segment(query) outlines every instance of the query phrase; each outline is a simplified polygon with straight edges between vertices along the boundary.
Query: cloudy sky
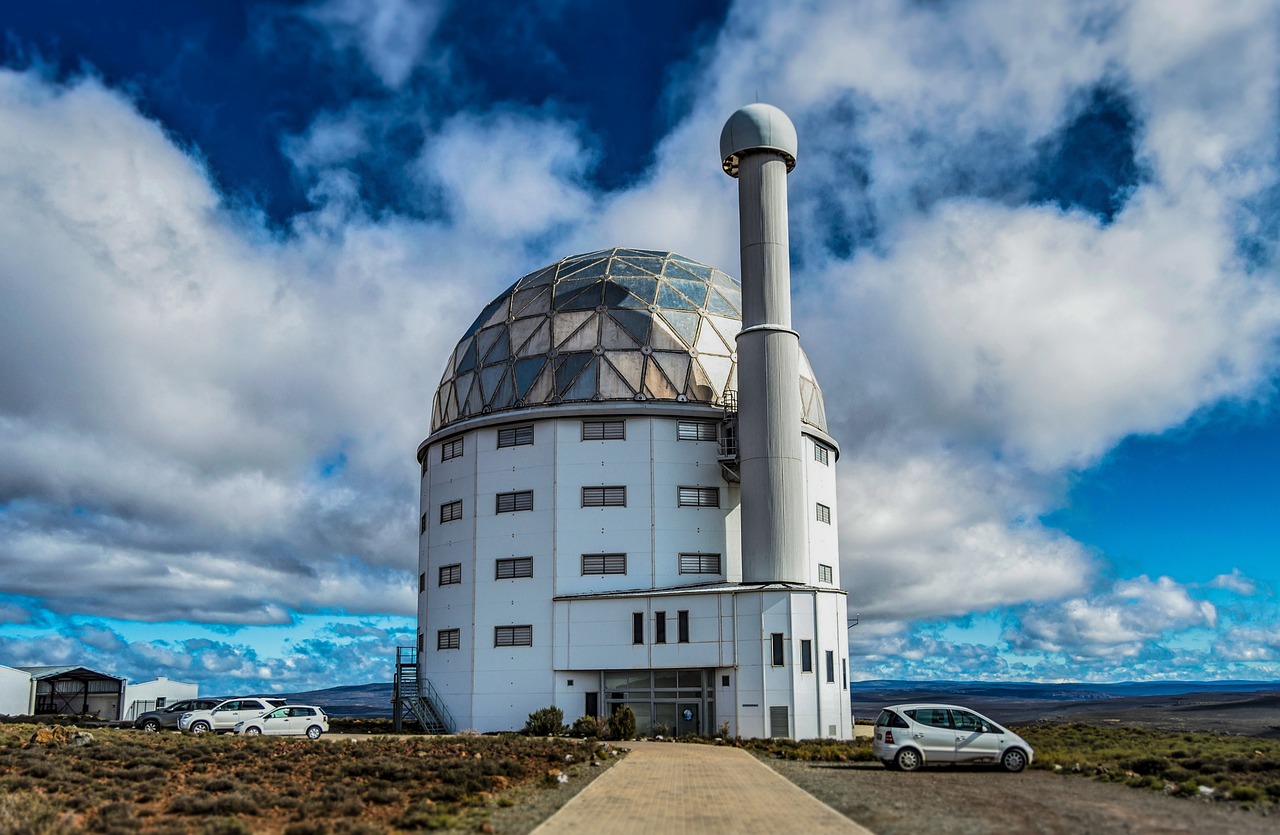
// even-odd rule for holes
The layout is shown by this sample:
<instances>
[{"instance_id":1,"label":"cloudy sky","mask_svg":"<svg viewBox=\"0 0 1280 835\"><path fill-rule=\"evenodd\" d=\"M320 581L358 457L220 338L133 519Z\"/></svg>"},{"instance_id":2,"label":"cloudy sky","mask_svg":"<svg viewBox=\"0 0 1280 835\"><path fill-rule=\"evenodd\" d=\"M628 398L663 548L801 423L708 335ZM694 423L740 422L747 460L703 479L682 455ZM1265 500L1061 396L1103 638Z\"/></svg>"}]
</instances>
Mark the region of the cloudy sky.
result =
<instances>
[{"instance_id":1,"label":"cloudy sky","mask_svg":"<svg viewBox=\"0 0 1280 835\"><path fill-rule=\"evenodd\" d=\"M783 107L797 124L802 150L790 182L796 321L822 384L840 456L840 533L855 678L1089 679L1280 679L1280 269L1280 7L1273 2L1167 0L690 2L323 0L309 3L0 1L0 664L83 664L141 680L164 674L214 691L289 690L389 680L395 645L412 643L417 512L415 447L429 429L429 407L448 352L479 309L520 275L570 254L617 245L670 250L738 272L734 185L718 168L719 127L738 106L760 99Z\"/></svg>"}]
</instances>

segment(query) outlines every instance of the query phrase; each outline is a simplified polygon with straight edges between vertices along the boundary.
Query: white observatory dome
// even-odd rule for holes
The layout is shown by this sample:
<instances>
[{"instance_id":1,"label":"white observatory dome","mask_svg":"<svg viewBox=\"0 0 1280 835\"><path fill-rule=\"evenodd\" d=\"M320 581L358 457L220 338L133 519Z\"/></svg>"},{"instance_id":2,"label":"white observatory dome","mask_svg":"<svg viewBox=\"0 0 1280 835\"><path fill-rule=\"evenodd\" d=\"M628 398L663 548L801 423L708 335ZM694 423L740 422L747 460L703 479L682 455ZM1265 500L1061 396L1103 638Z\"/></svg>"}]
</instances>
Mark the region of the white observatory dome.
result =
<instances>
[{"instance_id":1,"label":"white observatory dome","mask_svg":"<svg viewBox=\"0 0 1280 835\"><path fill-rule=\"evenodd\" d=\"M669 252L616 248L572 256L522 277L485 307L461 338L448 361L433 403L431 433L459 421L504 410L591 401L665 401L722 405L726 392L737 390L735 336L741 328L741 286L739 280L719 270ZM806 356L801 351L799 377L803 422L827 431L822 395Z\"/></svg>"}]
</instances>

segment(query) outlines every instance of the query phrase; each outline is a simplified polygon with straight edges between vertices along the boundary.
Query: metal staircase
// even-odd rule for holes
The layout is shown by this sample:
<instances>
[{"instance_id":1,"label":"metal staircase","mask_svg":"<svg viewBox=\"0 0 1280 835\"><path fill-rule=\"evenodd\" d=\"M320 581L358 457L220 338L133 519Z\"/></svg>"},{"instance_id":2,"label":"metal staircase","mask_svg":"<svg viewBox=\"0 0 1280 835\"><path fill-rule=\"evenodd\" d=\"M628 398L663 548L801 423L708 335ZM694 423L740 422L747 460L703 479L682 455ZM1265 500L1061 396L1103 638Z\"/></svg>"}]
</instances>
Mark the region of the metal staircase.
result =
<instances>
[{"instance_id":1,"label":"metal staircase","mask_svg":"<svg viewBox=\"0 0 1280 835\"><path fill-rule=\"evenodd\" d=\"M435 734L453 733L455 729L454 721L439 695L428 680L419 678L417 647L397 647L396 670L393 686L393 727L396 732L401 732L406 717L415 720L424 733ZM425 686L425 693L419 688L419 681Z\"/></svg>"},{"instance_id":2,"label":"metal staircase","mask_svg":"<svg viewBox=\"0 0 1280 835\"><path fill-rule=\"evenodd\" d=\"M737 399L735 390L725 390L722 399L723 416L718 428L718 452L717 457L726 480L732 483L740 482L738 435Z\"/></svg>"}]
</instances>

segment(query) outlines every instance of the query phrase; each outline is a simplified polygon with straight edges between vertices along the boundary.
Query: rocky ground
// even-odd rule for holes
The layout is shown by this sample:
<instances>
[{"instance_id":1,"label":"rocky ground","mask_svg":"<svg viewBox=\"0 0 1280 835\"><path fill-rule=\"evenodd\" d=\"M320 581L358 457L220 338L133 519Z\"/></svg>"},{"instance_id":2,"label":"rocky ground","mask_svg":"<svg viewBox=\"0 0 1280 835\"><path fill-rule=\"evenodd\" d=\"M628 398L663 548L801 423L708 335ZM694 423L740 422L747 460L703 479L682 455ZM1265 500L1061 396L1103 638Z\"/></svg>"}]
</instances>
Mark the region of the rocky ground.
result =
<instances>
[{"instance_id":1,"label":"rocky ground","mask_svg":"<svg viewBox=\"0 0 1280 835\"><path fill-rule=\"evenodd\" d=\"M891 772L878 764L855 763L843 764L810 763L769 759L765 762L788 779L878 835L988 835L992 833L1042 833L1046 835L1130 835L1134 833L1275 835L1280 829L1280 817L1232 804L1175 797L1077 777L1033 771L1012 775L996 770L944 767L912 773Z\"/></svg>"}]
</instances>

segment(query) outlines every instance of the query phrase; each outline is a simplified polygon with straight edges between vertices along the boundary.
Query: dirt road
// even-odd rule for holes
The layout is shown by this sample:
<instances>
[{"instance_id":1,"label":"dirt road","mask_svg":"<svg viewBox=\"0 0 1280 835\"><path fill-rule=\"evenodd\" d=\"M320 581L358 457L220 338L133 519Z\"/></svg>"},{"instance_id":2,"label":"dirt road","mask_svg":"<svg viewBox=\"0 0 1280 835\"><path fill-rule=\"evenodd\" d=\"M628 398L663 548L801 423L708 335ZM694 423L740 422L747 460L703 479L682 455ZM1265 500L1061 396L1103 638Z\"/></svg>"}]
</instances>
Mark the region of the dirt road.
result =
<instances>
[{"instance_id":1,"label":"dirt road","mask_svg":"<svg viewBox=\"0 0 1280 835\"><path fill-rule=\"evenodd\" d=\"M1031 771L1013 775L996 770L938 768L912 773L891 772L876 764L816 764L768 759L768 765L837 810L880 835L987 835L994 833L1043 833L1047 835L1131 835L1136 832L1175 835L1201 835L1206 832L1273 835L1280 830L1280 816L1247 810L1233 804L1174 797L1078 777Z\"/></svg>"}]
</instances>

